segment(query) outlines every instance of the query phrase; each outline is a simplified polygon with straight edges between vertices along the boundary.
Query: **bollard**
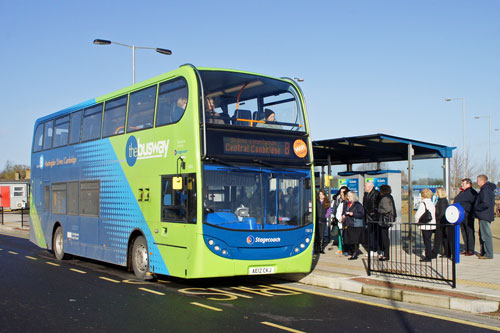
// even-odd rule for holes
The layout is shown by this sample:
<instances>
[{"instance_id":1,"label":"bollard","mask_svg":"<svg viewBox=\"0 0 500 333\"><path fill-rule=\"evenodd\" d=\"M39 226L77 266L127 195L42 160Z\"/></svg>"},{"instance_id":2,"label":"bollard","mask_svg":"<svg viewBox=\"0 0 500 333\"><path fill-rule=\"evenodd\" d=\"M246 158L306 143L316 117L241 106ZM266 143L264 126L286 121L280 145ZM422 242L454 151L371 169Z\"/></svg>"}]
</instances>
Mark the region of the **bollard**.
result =
<instances>
[{"instance_id":1,"label":"bollard","mask_svg":"<svg viewBox=\"0 0 500 333\"><path fill-rule=\"evenodd\" d=\"M454 256L455 258L454 263L460 263L460 223L464 220L465 212L462 206L458 203L454 203L446 208L445 216L448 222L454 224L455 243L455 247Z\"/></svg>"}]
</instances>

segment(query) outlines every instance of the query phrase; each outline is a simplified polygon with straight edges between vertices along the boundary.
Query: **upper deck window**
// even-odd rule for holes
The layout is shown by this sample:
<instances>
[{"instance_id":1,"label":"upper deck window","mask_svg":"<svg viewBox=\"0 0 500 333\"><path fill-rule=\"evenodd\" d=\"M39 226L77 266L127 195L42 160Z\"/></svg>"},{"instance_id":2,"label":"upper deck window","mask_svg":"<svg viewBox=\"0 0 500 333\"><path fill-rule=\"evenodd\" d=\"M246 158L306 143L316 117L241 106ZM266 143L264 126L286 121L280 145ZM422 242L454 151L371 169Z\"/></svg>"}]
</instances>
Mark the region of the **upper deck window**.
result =
<instances>
[{"instance_id":1,"label":"upper deck window","mask_svg":"<svg viewBox=\"0 0 500 333\"><path fill-rule=\"evenodd\" d=\"M127 132L131 132L143 129L150 128L153 126L154 114L156 95L156 85L151 87L135 92L130 95L130 100L129 104Z\"/></svg>"},{"instance_id":2,"label":"upper deck window","mask_svg":"<svg viewBox=\"0 0 500 333\"><path fill-rule=\"evenodd\" d=\"M186 81L182 78L177 79L160 84L158 99L156 122L156 126L159 126L174 123L180 120L184 113L187 104L188 90Z\"/></svg>"},{"instance_id":3,"label":"upper deck window","mask_svg":"<svg viewBox=\"0 0 500 333\"><path fill-rule=\"evenodd\" d=\"M83 123L81 134L81 141L87 141L100 138L102 119L102 104L98 104L98 105L88 108L84 110Z\"/></svg>"},{"instance_id":4,"label":"upper deck window","mask_svg":"<svg viewBox=\"0 0 500 333\"><path fill-rule=\"evenodd\" d=\"M69 116L65 116L63 117L55 120L54 135L53 143L53 147L58 147L66 145L68 143L69 127Z\"/></svg>"},{"instance_id":5,"label":"upper deck window","mask_svg":"<svg viewBox=\"0 0 500 333\"><path fill-rule=\"evenodd\" d=\"M43 145L43 149L49 149L52 147L53 129L53 121L50 121L45 123L44 136Z\"/></svg>"},{"instance_id":6,"label":"upper deck window","mask_svg":"<svg viewBox=\"0 0 500 333\"><path fill-rule=\"evenodd\" d=\"M82 116L82 112L84 111L78 111L71 114L71 123L70 128L71 126L70 135L70 139L69 143L71 144L78 143L80 140L81 128Z\"/></svg>"},{"instance_id":7,"label":"upper deck window","mask_svg":"<svg viewBox=\"0 0 500 333\"><path fill-rule=\"evenodd\" d=\"M104 116L103 133L102 137L107 137L124 133L125 131L125 119L126 115L127 103L128 96L123 96L116 99L106 102L105 107Z\"/></svg>"},{"instance_id":8,"label":"upper deck window","mask_svg":"<svg viewBox=\"0 0 500 333\"><path fill-rule=\"evenodd\" d=\"M205 95L205 122L213 124L246 127L253 127L294 131L305 131L303 113L298 93L292 84L280 80L254 75L232 72L200 70Z\"/></svg>"},{"instance_id":9,"label":"upper deck window","mask_svg":"<svg viewBox=\"0 0 500 333\"><path fill-rule=\"evenodd\" d=\"M33 152L37 152L41 150L42 150L43 139L44 125L43 123L37 125L35 132L33 146Z\"/></svg>"}]
</instances>

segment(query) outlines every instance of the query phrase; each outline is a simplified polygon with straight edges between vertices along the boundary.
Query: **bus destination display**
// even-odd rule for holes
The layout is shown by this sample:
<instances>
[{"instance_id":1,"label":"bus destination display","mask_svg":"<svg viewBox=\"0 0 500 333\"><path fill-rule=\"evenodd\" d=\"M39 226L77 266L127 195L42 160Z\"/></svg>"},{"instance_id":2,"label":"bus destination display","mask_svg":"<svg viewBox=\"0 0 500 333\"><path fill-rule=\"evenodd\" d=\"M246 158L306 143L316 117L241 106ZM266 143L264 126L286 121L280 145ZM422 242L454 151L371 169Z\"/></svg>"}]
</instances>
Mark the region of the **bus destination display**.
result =
<instances>
[{"instance_id":1,"label":"bus destination display","mask_svg":"<svg viewBox=\"0 0 500 333\"><path fill-rule=\"evenodd\" d=\"M223 138L224 154L246 155L291 158L304 157L297 154L292 146L291 142L287 141L263 140L232 137L224 136Z\"/></svg>"}]
</instances>

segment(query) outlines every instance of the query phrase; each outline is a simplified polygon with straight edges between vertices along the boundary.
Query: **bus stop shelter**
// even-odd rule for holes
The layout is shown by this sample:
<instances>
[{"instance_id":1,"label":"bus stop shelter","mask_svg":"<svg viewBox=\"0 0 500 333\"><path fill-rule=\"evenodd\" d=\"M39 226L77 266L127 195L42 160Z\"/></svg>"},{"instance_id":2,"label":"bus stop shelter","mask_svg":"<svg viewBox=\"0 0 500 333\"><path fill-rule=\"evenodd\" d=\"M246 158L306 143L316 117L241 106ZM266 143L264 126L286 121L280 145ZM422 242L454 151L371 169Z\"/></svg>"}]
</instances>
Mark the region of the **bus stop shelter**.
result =
<instances>
[{"instance_id":1,"label":"bus stop shelter","mask_svg":"<svg viewBox=\"0 0 500 333\"><path fill-rule=\"evenodd\" d=\"M412 193L412 163L414 160L429 159L436 159L441 158L443 161L443 178L444 186L448 194L450 193L450 161L453 151L457 147L451 147L420 141L383 134L374 134L363 136L347 137L313 141L313 153L316 166L328 167L328 175L331 175L331 165L346 165L346 171L352 171L352 164L369 163L377 163L377 169L380 169L380 163L385 162L389 162L408 161L408 193ZM413 206L413 197L408 195L409 207ZM412 222L413 216L410 209L409 211L408 221Z\"/></svg>"}]
</instances>

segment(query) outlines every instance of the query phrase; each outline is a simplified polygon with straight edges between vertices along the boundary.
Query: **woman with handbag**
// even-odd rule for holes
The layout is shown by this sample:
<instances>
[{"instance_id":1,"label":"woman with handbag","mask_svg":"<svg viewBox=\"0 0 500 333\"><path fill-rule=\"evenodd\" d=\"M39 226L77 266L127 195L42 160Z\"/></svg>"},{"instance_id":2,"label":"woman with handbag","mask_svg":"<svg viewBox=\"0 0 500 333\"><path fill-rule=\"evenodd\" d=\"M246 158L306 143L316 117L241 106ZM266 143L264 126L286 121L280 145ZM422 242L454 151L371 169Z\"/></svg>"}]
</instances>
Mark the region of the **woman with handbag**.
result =
<instances>
[{"instance_id":1,"label":"woman with handbag","mask_svg":"<svg viewBox=\"0 0 500 333\"><path fill-rule=\"evenodd\" d=\"M363 244L367 238L364 220L365 211L362 205L359 201L357 194L353 192L347 192L347 203L344 207L343 222L346 227L344 234L344 244L353 244L353 251L352 256L347 259L349 260L355 260L358 258L359 250L359 244Z\"/></svg>"},{"instance_id":2,"label":"woman with handbag","mask_svg":"<svg viewBox=\"0 0 500 333\"><path fill-rule=\"evenodd\" d=\"M390 249L389 230L393 221L394 223L397 216L394 200L391 194L392 191L390 185L381 185L380 190L381 198L379 202L378 208L380 232L379 242L379 247L384 254L379 256L379 261L384 261L389 260Z\"/></svg>"},{"instance_id":3,"label":"woman with handbag","mask_svg":"<svg viewBox=\"0 0 500 333\"><path fill-rule=\"evenodd\" d=\"M432 247L432 243L431 239L434 232L436 228L435 207L431 199L433 195L432 191L428 188L424 188L421 193L422 201L419 206L415 215L415 220L419 225L420 230L421 228L425 249L425 253L424 257L419 261L424 262L431 262L431 259L436 258L433 254Z\"/></svg>"}]
</instances>

